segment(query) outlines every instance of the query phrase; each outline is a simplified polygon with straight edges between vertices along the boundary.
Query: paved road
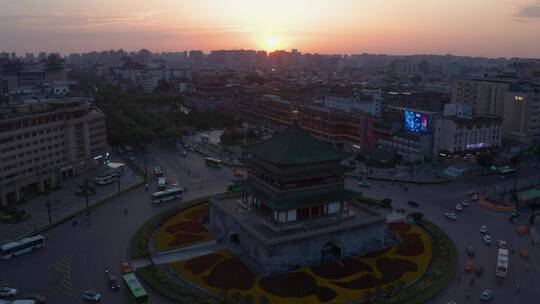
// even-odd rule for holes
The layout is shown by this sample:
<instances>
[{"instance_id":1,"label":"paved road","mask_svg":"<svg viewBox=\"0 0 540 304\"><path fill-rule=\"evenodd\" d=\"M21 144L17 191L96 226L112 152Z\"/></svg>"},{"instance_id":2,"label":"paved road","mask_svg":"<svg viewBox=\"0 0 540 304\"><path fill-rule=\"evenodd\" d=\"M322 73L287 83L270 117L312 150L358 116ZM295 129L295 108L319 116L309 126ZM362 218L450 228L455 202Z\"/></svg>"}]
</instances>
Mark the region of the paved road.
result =
<instances>
[{"instance_id":1,"label":"paved road","mask_svg":"<svg viewBox=\"0 0 540 304\"><path fill-rule=\"evenodd\" d=\"M71 222L65 223L45 233L48 240L45 248L36 252L5 261L0 261L0 285L5 284L19 289L22 294L37 293L45 295L51 303L82 303L81 294L88 289L94 289L103 294L103 303L131 303L125 288L115 292L108 289L104 268L109 267L113 275L120 277L120 263L128 259L128 247L131 236L138 227L151 216L190 199L224 191L228 182L232 177L232 172L226 168L218 169L205 167L203 158L191 153L184 159L178 152L156 149L163 152L158 157L150 151L149 159L154 160L162 166L168 177L176 175L181 187L186 183L190 186L182 201L168 202L158 206L153 206L144 185L119 197L92 211L89 225L81 218L78 225L74 227ZM171 303L147 288L152 299L151 303ZM129 214L124 216L124 210L127 206ZM185 170L190 170L189 177ZM200 191L197 185L202 185Z\"/></svg>"},{"instance_id":2,"label":"paved road","mask_svg":"<svg viewBox=\"0 0 540 304\"><path fill-rule=\"evenodd\" d=\"M408 186L409 190L405 191L396 184L392 185L388 182L379 181L373 182L371 189L357 188L356 181L348 180L348 186L363 192L367 195L379 198L392 198L394 207L403 207L410 211L414 209L424 213L426 218L436 223L446 231L455 243L459 252L458 272L462 272L464 261L472 260L476 266L482 265L485 273L480 277L476 277L474 286L470 287L470 281L474 274L464 274L460 282L456 278L445 292L432 303L445 304L449 301L455 301L459 303L479 303L479 293L484 289L489 288L495 290L495 296L492 303L518 303L529 304L540 303L540 257L540 248L532 248L528 237L519 237L516 231L516 226L524 224L527 216L522 214L517 224L511 224L508 220L508 214L485 209L476 204L472 204L461 213L457 212L459 218L455 223L444 218L444 213L448 211L455 212L455 206L458 201L466 198L466 192L472 189L480 190L484 187L491 186L495 184L508 184L512 181L502 181L495 176L487 176L474 181L426 186ZM496 279L495 274L497 255L497 246L495 242L500 239L506 240L511 248L516 248L515 254L511 254L509 264L509 276L505 279ZM494 241L493 245L488 246L483 243L479 229L481 225L487 225ZM522 259L517 250L522 248L529 248L531 256L528 260ZM464 249L468 244L476 249L476 255L472 258L467 256ZM413 208L407 205L408 200L413 200L421 204L419 208ZM465 296L466 289L471 289L471 299L467 300ZM519 293L514 292L517 284L521 286Z\"/></svg>"},{"instance_id":3,"label":"paved road","mask_svg":"<svg viewBox=\"0 0 540 304\"><path fill-rule=\"evenodd\" d=\"M22 293L38 293L46 295L52 303L79 303L82 292L87 289L95 289L104 295L104 303L130 303L126 290L115 292L108 290L104 270L108 265L113 275L120 276L119 264L128 258L128 243L135 230L152 215L173 207L181 202L169 202L158 207L150 205L149 192L142 186L137 189L116 198L92 212L88 227L82 218L79 225L75 227L70 223L65 223L44 234L48 237L47 246L42 250L7 261L0 261L0 282L20 289ZM478 295L483 288L492 288L496 291L493 303L538 303L540 299L540 277L540 249L531 249L531 258L525 261L517 254L510 256L510 274L506 280L495 280L496 245L487 246L483 244L478 230L480 225L488 225L493 238L507 240L510 246L517 248L528 247L527 239L518 237L515 231L516 226L507 222L507 215L484 209L476 205L469 206L459 217L458 222L450 222L443 217L444 212L454 209L456 202L464 198L467 191L499 183L510 183L491 176L472 181L428 186L409 186L409 191L405 192L396 185L390 186L390 182L373 182L371 188L359 190L371 196L380 198L389 197L393 199L395 207L404 207L410 209L405 203L411 199L421 203L419 210L448 232L457 245L460 256L459 260L460 270L466 258L463 249L467 244L476 247L475 264L484 266L484 275L478 279L472 289L472 300L466 301L464 297L465 290L472 275L465 275L460 284L456 279L451 285L434 303L443 304L451 300L461 303L478 303ZM228 168L217 169L206 167L201 156L190 152L187 157L182 157L179 152L161 146L151 146L147 157L150 169L153 164L161 165L171 182L178 181L180 186L189 186L184 200L223 191L233 174ZM165 299L148 288L153 303L171 303ZM358 189L354 180L347 180L348 187ZM519 283L522 290L516 294L515 287ZM129 213L126 217L123 211L127 206ZM520 222L526 219L523 215Z\"/></svg>"}]
</instances>

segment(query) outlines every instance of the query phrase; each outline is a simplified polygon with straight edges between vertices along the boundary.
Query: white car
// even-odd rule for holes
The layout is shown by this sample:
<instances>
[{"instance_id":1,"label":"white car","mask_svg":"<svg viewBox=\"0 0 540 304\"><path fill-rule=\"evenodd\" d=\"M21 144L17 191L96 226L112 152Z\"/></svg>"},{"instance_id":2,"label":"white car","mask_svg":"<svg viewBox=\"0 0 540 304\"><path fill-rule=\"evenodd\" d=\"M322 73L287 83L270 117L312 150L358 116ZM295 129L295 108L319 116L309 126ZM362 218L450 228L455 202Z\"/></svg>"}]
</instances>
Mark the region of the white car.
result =
<instances>
[{"instance_id":1,"label":"white car","mask_svg":"<svg viewBox=\"0 0 540 304\"><path fill-rule=\"evenodd\" d=\"M98 293L94 291L86 291L83 295L83 299L89 301L95 302L99 302L101 299L101 295Z\"/></svg>"},{"instance_id":2,"label":"white car","mask_svg":"<svg viewBox=\"0 0 540 304\"><path fill-rule=\"evenodd\" d=\"M483 238L484 243L488 245L492 243L492 240L490 236L488 235L484 235Z\"/></svg>"},{"instance_id":3,"label":"white car","mask_svg":"<svg viewBox=\"0 0 540 304\"><path fill-rule=\"evenodd\" d=\"M0 296L3 297L9 297L17 295L18 290L14 288L4 287L0 287Z\"/></svg>"},{"instance_id":4,"label":"white car","mask_svg":"<svg viewBox=\"0 0 540 304\"><path fill-rule=\"evenodd\" d=\"M463 211L463 206L461 204L457 204L455 208L456 210L457 211L461 211L459 212Z\"/></svg>"},{"instance_id":5,"label":"white car","mask_svg":"<svg viewBox=\"0 0 540 304\"><path fill-rule=\"evenodd\" d=\"M474 201L478 201L479 199L479 195L477 194L475 194L470 198Z\"/></svg>"},{"instance_id":6,"label":"white car","mask_svg":"<svg viewBox=\"0 0 540 304\"><path fill-rule=\"evenodd\" d=\"M453 213L449 212L445 213L445 216L449 219L453 221L456 221L457 219L457 215Z\"/></svg>"},{"instance_id":7,"label":"white car","mask_svg":"<svg viewBox=\"0 0 540 304\"><path fill-rule=\"evenodd\" d=\"M507 242L503 240L498 240L497 243L498 247L501 248L507 248Z\"/></svg>"},{"instance_id":8,"label":"white car","mask_svg":"<svg viewBox=\"0 0 540 304\"><path fill-rule=\"evenodd\" d=\"M465 207L469 206L471 204L467 201L462 201L458 204L460 204Z\"/></svg>"},{"instance_id":9,"label":"white car","mask_svg":"<svg viewBox=\"0 0 540 304\"><path fill-rule=\"evenodd\" d=\"M488 227L484 225L480 227L480 231L483 235L484 234L488 232Z\"/></svg>"}]
</instances>

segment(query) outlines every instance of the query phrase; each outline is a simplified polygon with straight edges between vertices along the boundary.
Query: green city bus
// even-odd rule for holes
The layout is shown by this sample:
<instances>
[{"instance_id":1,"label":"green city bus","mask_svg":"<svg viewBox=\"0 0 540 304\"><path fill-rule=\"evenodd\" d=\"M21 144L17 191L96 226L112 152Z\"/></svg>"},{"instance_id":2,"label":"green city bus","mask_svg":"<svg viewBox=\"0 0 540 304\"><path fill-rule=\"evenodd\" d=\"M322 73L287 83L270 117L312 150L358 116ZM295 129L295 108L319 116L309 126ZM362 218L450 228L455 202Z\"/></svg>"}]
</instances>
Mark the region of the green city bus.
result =
<instances>
[{"instance_id":1,"label":"green city bus","mask_svg":"<svg viewBox=\"0 0 540 304\"><path fill-rule=\"evenodd\" d=\"M123 275L123 280L130 292L131 297L134 299L135 303L142 304L147 304L148 302L148 295L147 293L137 278L134 273L130 273Z\"/></svg>"},{"instance_id":2,"label":"green city bus","mask_svg":"<svg viewBox=\"0 0 540 304\"><path fill-rule=\"evenodd\" d=\"M223 163L220 159L210 157L206 157L205 160L205 161L208 166L216 167L220 167L224 164Z\"/></svg>"}]
</instances>

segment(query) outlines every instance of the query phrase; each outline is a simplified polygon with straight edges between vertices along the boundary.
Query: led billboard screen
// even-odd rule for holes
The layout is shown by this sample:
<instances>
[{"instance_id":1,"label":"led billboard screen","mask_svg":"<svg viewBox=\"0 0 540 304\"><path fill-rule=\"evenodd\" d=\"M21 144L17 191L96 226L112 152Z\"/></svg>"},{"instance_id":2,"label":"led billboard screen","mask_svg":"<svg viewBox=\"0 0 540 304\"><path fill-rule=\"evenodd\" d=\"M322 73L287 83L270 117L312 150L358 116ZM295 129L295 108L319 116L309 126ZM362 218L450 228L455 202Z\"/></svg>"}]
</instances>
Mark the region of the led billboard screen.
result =
<instances>
[{"instance_id":1,"label":"led billboard screen","mask_svg":"<svg viewBox=\"0 0 540 304\"><path fill-rule=\"evenodd\" d=\"M412 132L419 133L424 133L428 132L428 116L425 114L420 113L411 111L404 111L404 129Z\"/></svg>"}]
</instances>

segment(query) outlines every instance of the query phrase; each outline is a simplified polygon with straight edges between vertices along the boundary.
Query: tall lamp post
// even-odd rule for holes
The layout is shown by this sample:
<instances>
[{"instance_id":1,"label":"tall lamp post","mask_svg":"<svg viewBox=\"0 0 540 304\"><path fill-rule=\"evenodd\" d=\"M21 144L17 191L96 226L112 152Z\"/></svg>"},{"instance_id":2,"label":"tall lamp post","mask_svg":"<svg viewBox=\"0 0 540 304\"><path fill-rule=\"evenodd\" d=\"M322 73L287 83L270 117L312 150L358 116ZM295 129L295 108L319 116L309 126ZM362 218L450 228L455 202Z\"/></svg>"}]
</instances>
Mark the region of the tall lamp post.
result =
<instances>
[{"instance_id":1,"label":"tall lamp post","mask_svg":"<svg viewBox=\"0 0 540 304\"><path fill-rule=\"evenodd\" d=\"M47 198L46 205L48 213L49 225L53 224L52 223L52 216L51 211L52 203L49 198Z\"/></svg>"}]
</instances>

